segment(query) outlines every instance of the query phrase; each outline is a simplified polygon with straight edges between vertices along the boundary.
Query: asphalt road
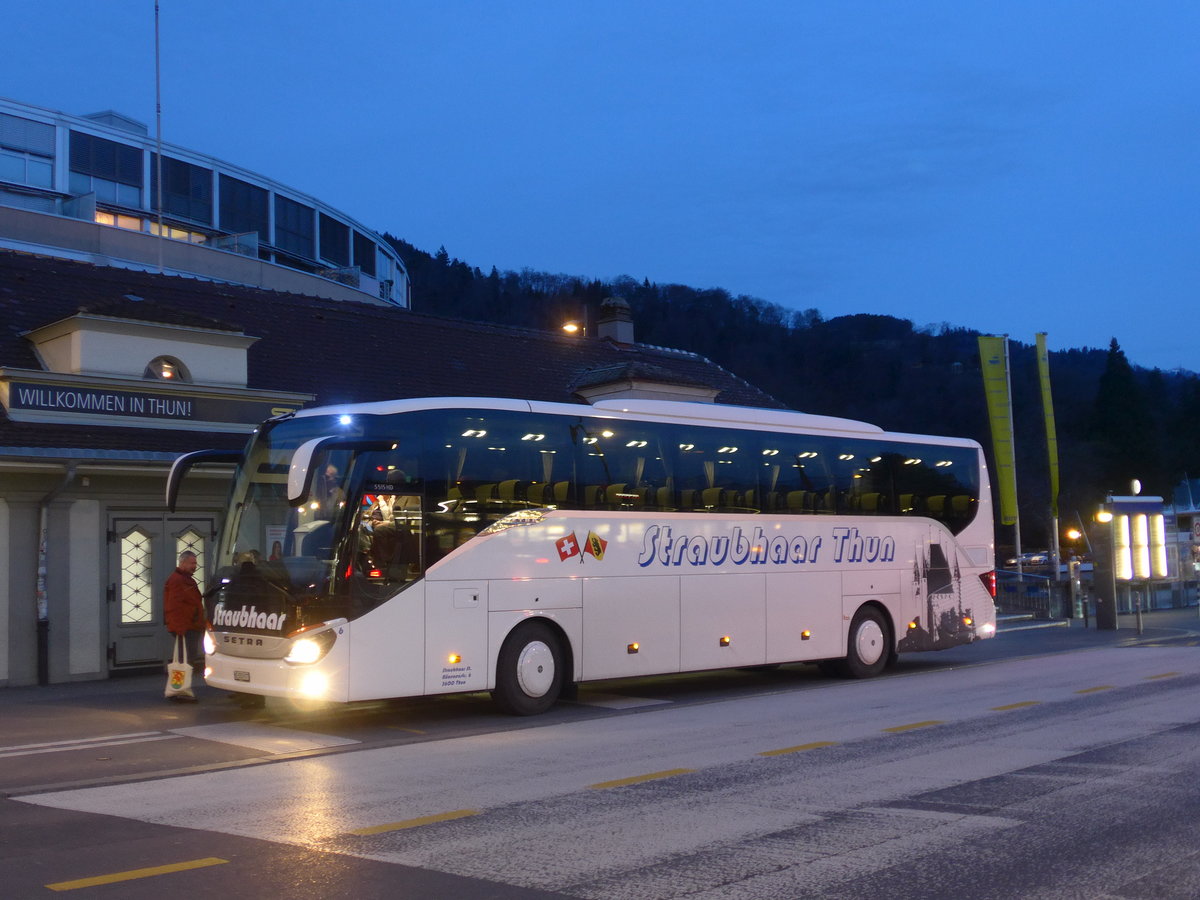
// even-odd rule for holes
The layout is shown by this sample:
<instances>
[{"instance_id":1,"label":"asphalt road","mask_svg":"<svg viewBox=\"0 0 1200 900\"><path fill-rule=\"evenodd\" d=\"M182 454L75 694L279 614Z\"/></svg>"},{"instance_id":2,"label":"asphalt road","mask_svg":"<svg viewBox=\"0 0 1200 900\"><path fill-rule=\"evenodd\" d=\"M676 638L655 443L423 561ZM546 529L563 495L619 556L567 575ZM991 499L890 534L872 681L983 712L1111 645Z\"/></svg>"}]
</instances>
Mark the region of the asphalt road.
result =
<instances>
[{"instance_id":1,"label":"asphalt road","mask_svg":"<svg viewBox=\"0 0 1200 900\"><path fill-rule=\"evenodd\" d=\"M5 897L67 892L126 897L218 891L228 896L571 897L1200 897L1196 813L1200 806L1200 624L1194 610L1148 615L1146 634L1043 628L1011 632L973 647L906 657L892 675L869 682L830 682L805 665L758 673L713 673L600 684L536 720L500 717L481 695L324 710L244 710L210 690L192 707L162 701L158 676L0 692L0 791L0 879Z\"/></svg>"}]
</instances>

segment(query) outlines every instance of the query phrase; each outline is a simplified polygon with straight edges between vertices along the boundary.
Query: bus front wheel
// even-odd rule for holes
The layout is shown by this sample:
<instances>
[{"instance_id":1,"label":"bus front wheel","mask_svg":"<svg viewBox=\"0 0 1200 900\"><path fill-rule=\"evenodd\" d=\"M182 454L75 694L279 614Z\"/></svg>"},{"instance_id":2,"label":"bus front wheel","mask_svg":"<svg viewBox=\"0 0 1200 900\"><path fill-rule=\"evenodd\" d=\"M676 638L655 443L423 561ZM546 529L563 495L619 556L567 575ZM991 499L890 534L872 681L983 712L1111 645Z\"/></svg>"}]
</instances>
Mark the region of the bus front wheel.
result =
<instances>
[{"instance_id":1,"label":"bus front wheel","mask_svg":"<svg viewBox=\"0 0 1200 900\"><path fill-rule=\"evenodd\" d=\"M560 642L554 630L544 623L528 622L514 631L505 641L498 656L495 688L491 695L503 711L513 715L535 715L546 711L556 702L562 692L564 679Z\"/></svg>"},{"instance_id":2,"label":"bus front wheel","mask_svg":"<svg viewBox=\"0 0 1200 900\"><path fill-rule=\"evenodd\" d=\"M848 636L847 654L843 662L844 675L853 678L869 678L881 674L887 665L890 657L890 630L882 613L875 606L864 606L859 609L853 618Z\"/></svg>"}]
</instances>

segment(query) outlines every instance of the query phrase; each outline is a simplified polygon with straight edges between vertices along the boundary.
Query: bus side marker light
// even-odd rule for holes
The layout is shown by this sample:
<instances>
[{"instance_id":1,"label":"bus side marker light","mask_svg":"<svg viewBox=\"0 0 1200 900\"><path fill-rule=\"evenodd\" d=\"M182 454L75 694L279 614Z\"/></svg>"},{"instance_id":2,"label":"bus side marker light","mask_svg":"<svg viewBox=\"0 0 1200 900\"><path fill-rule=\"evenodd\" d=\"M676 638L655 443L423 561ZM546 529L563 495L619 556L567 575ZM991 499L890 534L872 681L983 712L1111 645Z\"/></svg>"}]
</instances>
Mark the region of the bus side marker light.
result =
<instances>
[{"instance_id":1,"label":"bus side marker light","mask_svg":"<svg viewBox=\"0 0 1200 900\"><path fill-rule=\"evenodd\" d=\"M639 652L640 646L638 642L634 642L627 645L627 654L636 654Z\"/></svg>"},{"instance_id":2,"label":"bus side marker light","mask_svg":"<svg viewBox=\"0 0 1200 900\"><path fill-rule=\"evenodd\" d=\"M722 636L719 641L720 647L726 647L730 646L731 640L730 636Z\"/></svg>"},{"instance_id":3,"label":"bus side marker light","mask_svg":"<svg viewBox=\"0 0 1200 900\"><path fill-rule=\"evenodd\" d=\"M801 633L801 640L806 641L811 639L811 630L803 630Z\"/></svg>"},{"instance_id":4,"label":"bus side marker light","mask_svg":"<svg viewBox=\"0 0 1200 900\"><path fill-rule=\"evenodd\" d=\"M462 659L461 655L455 653L451 653L448 657L448 664L455 665L460 663Z\"/></svg>"}]
</instances>

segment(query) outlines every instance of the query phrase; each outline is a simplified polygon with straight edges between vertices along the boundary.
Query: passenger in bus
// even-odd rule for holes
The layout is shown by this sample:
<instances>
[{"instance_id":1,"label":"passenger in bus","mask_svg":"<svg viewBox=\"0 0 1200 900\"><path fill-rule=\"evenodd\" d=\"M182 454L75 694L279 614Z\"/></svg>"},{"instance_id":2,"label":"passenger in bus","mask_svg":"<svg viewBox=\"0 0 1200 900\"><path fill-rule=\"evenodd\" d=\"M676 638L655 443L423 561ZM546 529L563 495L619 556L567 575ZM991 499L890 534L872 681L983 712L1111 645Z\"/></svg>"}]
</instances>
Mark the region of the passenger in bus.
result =
<instances>
[{"instance_id":1,"label":"passenger in bus","mask_svg":"<svg viewBox=\"0 0 1200 900\"><path fill-rule=\"evenodd\" d=\"M329 464L321 474L315 480L313 491L314 500L319 504L321 518L329 520L334 518L339 508L344 505L345 495L341 485L340 473L335 465Z\"/></svg>"}]
</instances>

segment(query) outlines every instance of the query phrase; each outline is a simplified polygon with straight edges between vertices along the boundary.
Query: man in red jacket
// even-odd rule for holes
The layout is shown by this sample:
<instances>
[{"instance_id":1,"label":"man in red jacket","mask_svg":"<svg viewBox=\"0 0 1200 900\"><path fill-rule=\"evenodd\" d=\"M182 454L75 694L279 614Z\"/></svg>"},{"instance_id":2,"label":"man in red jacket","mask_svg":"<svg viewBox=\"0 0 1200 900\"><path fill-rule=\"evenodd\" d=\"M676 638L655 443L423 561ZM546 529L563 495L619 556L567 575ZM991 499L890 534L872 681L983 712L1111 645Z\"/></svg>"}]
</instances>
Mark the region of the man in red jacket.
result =
<instances>
[{"instance_id":1,"label":"man in red jacket","mask_svg":"<svg viewBox=\"0 0 1200 900\"><path fill-rule=\"evenodd\" d=\"M174 636L184 636L188 659L196 669L203 666L202 638L207 624L203 601L199 588L193 576L198 564L197 555L191 551L184 551L179 555L178 566L166 581L164 589L164 618L167 629Z\"/></svg>"}]
</instances>

